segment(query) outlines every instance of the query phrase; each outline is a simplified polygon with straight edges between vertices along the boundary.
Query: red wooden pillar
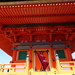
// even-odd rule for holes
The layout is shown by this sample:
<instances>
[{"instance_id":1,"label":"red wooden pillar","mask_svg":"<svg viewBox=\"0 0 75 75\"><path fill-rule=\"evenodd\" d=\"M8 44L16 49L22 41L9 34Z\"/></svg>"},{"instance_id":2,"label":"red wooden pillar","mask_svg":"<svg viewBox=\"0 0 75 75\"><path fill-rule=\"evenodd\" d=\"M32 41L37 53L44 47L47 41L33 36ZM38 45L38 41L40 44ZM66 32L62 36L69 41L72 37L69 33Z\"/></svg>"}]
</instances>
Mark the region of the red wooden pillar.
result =
<instances>
[{"instance_id":1,"label":"red wooden pillar","mask_svg":"<svg viewBox=\"0 0 75 75\"><path fill-rule=\"evenodd\" d=\"M12 56L12 60L13 62L16 61L17 54L17 50L13 50Z\"/></svg>"},{"instance_id":2,"label":"red wooden pillar","mask_svg":"<svg viewBox=\"0 0 75 75\"><path fill-rule=\"evenodd\" d=\"M9 63L15 63L17 55L17 50L13 50L12 55L12 61ZM10 66L15 67L17 65L12 65Z\"/></svg>"},{"instance_id":3,"label":"red wooden pillar","mask_svg":"<svg viewBox=\"0 0 75 75\"><path fill-rule=\"evenodd\" d=\"M70 48L66 48L66 54L68 59L72 60L71 49Z\"/></svg>"}]
</instances>

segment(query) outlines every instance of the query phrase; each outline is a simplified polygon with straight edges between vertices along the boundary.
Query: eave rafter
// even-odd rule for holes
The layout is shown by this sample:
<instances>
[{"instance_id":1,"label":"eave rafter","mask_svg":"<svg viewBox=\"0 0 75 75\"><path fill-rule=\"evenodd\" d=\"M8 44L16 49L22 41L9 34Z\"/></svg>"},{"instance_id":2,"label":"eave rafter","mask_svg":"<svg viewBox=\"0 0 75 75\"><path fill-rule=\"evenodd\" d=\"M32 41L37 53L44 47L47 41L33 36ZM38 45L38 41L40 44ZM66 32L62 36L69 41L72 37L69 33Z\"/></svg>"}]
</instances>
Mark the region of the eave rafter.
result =
<instances>
[{"instance_id":1,"label":"eave rafter","mask_svg":"<svg viewBox=\"0 0 75 75\"><path fill-rule=\"evenodd\" d=\"M74 18L75 13L74 10L75 12L74 6L75 8L75 2L61 2L63 3L59 2L57 3L41 3L27 4L17 4L13 5L15 4L11 5L13 4L7 5L0 5L0 22L5 25L6 23L6 25L17 24L26 24L41 23L56 23L69 22L67 21L72 22L74 22L75 16Z\"/></svg>"}]
</instances>

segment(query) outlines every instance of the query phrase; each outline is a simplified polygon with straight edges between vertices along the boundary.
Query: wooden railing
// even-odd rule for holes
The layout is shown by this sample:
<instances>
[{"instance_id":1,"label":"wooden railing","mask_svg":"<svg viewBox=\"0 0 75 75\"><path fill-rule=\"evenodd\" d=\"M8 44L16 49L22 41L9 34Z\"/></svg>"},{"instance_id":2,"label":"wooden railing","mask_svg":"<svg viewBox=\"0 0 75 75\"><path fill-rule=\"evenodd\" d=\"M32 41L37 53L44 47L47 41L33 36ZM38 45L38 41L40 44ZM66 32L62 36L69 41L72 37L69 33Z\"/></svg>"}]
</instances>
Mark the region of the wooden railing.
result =
<instances>
[{"instance_id":1,"label":"wooden railing","mask_svg":"<svg viewBox=\"0 0 75 75\"><path fill-rule=\"evenodd\" d=\"M29 56L27 56L27 58L26 58L26 63L10 63L10 64L0 64L0 75L4 74L3 75L11 75L11 74L15 75L16 74L16 75L21 75L21 73L22 73L22 75L29 75L29 74L32 74L32 75L37 75L37 73L42 75L45 75L45 73L44 72L36 72L32 70L31 71L29 70ZM69 74L75 74L75 65L74 65L75 61L66 61L66 62L61 62L59 60L58 54L56 54L56 70L52 70L52 71L47 71L48 74L55 74L56 73L56 74L68 74L69 73ZM16 72L16 69L23 69L24 71L20 73L20 72ZM65 71L63 70L63 68L70 68L70 71L68 71L67 70ZM16 67L16 65L25 65L23 67ZM61 64L69 64L69 65L66 65L65 66ZM6 67L7 65L10 65L11 67ZM4 70L7 70L7 72L4 72ZM5 73L5 74L2 73ZM55 72L55 71L57 71ZM6 73L8 73L6 74ZM8 74L9 73L9 74Z\"/></svg>"},{"instance_id":2,"label":"wooden railing","mask_svg":"<svg viewBox=\"0 0 75 75\"><path fill-rule=\"evenodd\" d=\"M61 62L59 61L59 57L57 53L56 55L56 67L58 74L63 74L68 73L73 74L74 73L75 75L75 61L69 61ZM64 71L63 68L66 68ZM66 69L70 68L69 69L69 70ZM64 64L64 65L63 66L63 64ZM68 65L67 66L67 64L68 64Z\"/></svg>"},{"instance_id":3,"label":"wooden railing","mask_svg":"<svg viewBox=\"0 0 75 75\"><path fill-rule=\"evenodd\" d=\"M29 64L29 56L27 54L26 63L16 63L4 64L0 64L0 72L4 72L6 69L7 71L6 72L16 72L17 69L23 69L26 74L28 74ZM22 67L15 67L17 66L24 66ZM10 64L10 68L9 66Z\"/></svg>"},{"instance_id":4,"label":"wooden railing","mask_svg":"<svg viewBox=\"0 0 75 75\"><path fill-rule=\"evenodd\" d=\"M75 73L75 61L67 61L65 62L60 62L61 66L61 68L69 68L69 71L73 72L72 71ZM61 64L67 64L69 65L65 65L65 66ZM65 71L67 71L66 69Z\"/></svg>"},{"instance_id":5,"label":"wooden railing","mask_svg":"<svg viewBox=\"0 0 75 75\"><path fill-rule=\"evenodd\" d=\"M26 63L12 63L8 64L0 64L0 72L4 72L5 69L15 72L15 69L25 69L26 67ZM24 67L16 67L18 65L24 65ZM9 66L10 65L12 67L6 67L4 66ZM15 67L13 67L14 65Z\"/></svg>"}]
</instances>

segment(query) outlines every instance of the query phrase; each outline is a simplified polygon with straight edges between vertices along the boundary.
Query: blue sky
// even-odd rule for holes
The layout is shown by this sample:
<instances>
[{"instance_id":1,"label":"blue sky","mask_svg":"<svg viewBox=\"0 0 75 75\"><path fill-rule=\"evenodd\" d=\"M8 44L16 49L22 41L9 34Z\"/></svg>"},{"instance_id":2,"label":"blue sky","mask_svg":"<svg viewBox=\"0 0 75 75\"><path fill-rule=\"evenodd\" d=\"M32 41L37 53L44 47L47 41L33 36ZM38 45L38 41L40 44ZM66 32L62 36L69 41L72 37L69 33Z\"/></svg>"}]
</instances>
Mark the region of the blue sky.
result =
<instances>
[{"instance_id":1,"label":"blue sky","mask_svg":"<svg viewBox=\"0 0 75 75\"><path fill-rule=\"evenodd\" d=\"M7 54L1 49L0 50L0 64L5 63L9 63L12 59L12 57Z\"/></svg>"},{"instance_id":2,"label":"blue sky","mask_svg":"<svg viewBox=\"0 0 75 75\"><path fill-rule=\"evenodd\" d=\"M75 59L75 52L73 53L72 54L73 59Z\"/></svg>"},{"instance_id":3,"label":"blue sky","mask_svg":"<svg viewBox=\"0 0 75 75\"><path fill-rule=\"evenodd\" d=\"M5 63L9 63L12 59L12 57L7 54L1 49L0 50L0 64ZM74 59L75 59L75 52L72 54Z\"/></svg>"}]
</instances>

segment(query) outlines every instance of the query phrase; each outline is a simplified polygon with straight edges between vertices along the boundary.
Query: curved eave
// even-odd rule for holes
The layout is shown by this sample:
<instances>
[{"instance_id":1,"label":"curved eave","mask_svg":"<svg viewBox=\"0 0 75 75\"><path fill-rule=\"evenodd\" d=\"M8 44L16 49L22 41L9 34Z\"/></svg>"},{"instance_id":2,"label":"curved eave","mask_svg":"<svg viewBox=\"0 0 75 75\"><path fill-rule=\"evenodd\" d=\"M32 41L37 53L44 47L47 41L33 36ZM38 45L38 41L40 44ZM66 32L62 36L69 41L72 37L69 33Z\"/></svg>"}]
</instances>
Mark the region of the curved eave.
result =
<instances>
[{"instance_id":1,"label":"curved eave","mask_svg":"<svg viewBox=\"0 0 75 75\"><path fill-rule=\"evenodd\" d=\"M62 3L63 2L59 3L42 3L28 4L21 4L17 5L19 4L15 5L17 4L11 5L0 5L0 23L4 25L8 25L23 24L34 24L38 23L36 24L41 23L56 23L71 22L75 22L75 3L74 2L70 2L66 3L68 2Z\"/></svg>"},{"instance_id":2,"label":"curved eave","mask_svg":"<svg viewBox=\"0 0 75 75\"><path fill-rule=\"evenodd\" d=\"M7 40L4 36L0 35L0 48L8 54L8 55L12 56L12 49L11 51L12 48L12 44L8 41L10 40Z\"/></svg>"}]
</instances>

